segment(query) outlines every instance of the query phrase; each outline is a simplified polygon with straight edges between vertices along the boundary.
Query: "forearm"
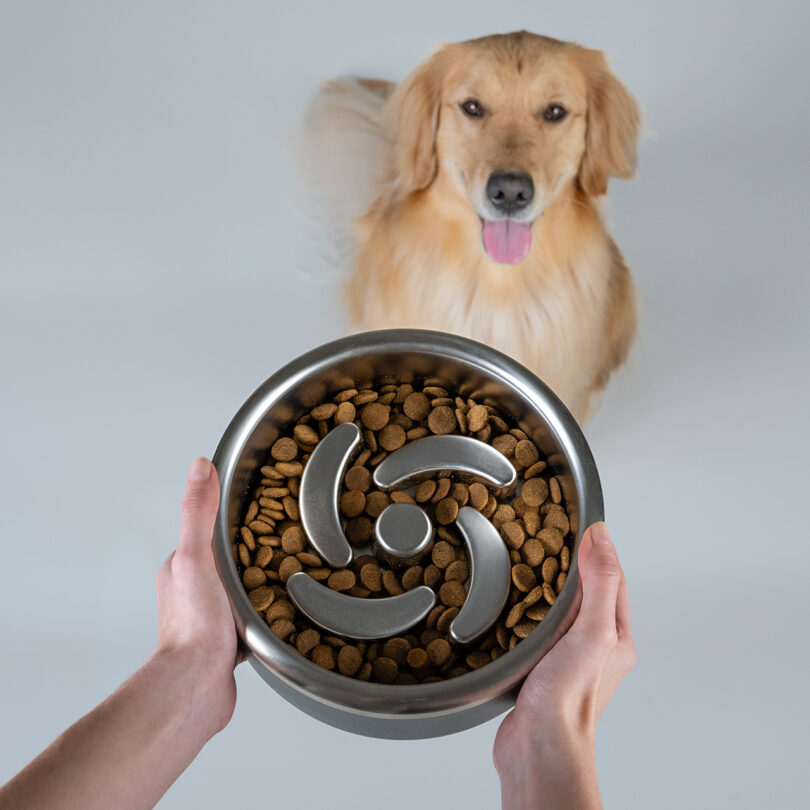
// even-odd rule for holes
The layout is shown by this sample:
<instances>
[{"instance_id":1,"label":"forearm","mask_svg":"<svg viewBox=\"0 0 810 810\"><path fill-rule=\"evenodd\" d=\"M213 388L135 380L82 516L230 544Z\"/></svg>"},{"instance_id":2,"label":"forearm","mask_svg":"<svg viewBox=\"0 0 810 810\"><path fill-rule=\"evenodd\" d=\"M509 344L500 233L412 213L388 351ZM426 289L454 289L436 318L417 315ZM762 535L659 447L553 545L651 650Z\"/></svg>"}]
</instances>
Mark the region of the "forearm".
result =
<instances>
[{"instance_id":1,"label":"forearm","mask_svg":"<svg viewBox=\"0 0 810 810\"><path fill-rule=\"evenodd\" d=\"M193 654L176 650L156 653L127 681L103 703L72 726L19 774L0 790L0 810L8 808L53 808L92 810L112 807L130 810L152 807L222 724L211 712L205 683Z\"/></svg>"},{"instance_id":2,"label":"forearm","mask_svg":"<svg viewBox=\"0 0 810 810\"><path fill-rule=\"evenodd\" d=\"M597 779L593 738L586 735L578 736L567 733L556 733L549 728L531 739L527 734L516 740L509 753L498 762L503 810L601 810L602 806Z\"/></svg>"}]
</instances>

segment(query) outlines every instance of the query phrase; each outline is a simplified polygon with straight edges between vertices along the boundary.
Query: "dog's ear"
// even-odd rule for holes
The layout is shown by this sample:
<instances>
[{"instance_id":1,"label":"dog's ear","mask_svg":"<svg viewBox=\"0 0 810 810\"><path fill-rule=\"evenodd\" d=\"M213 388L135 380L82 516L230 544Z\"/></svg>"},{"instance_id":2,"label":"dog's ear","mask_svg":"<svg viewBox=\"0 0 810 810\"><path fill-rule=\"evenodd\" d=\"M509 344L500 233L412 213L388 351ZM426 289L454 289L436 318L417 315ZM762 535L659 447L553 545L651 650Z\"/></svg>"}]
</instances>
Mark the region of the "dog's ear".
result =
<instances>
[{"instance_id":1,"label":"dog's ear","mask_svg":"<svg viewBox=\"0 0 810 810\"><path fill-rule=\"evenodd\" d=\"M398 85L385 107L393 146L393 158L397 181L400 190L406 193L426 188L433 182L438 170L438 160L436 142L439 125L442 79L442 51L437 51L434 55L414 70Z\"/></svg>"},{"instance_id":2,"label":"dog's ear","mask_svg":"<svg viewBox=\"0 0 810 810\"><path fill-rule=\"evenodd\" d=\"M636 150L640 121L639 107L635 99L612 71L603 52L584 49L582 62L587 81L588 105L584 155L581 161L578 178L580 185L589 196L598 196L606 194L609 176L626 179L633 176L636 164Z\"/></svg>"}]
</instances>

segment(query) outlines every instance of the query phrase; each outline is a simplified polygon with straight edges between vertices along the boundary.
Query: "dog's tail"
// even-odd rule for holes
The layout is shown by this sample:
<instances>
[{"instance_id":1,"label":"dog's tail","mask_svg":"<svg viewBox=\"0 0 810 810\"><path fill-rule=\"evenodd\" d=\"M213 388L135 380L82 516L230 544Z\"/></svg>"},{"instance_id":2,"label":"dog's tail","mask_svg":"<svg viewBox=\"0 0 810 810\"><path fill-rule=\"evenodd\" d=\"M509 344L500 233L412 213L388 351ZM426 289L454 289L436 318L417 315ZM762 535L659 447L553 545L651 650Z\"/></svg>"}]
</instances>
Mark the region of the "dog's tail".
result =
<instances>
[{"instance_id":1,"label":"dog's tail","mask_svg":"<svg viewBox=\"0 0 810 810\"><path fill-rule=\"evenodd\" d=\"M382 192L391 177L391 149L381 111L396 85L392 82L348 76L321 82L300 126L287 138L286 147L295 170L296 206L308 222L318 245L319 263L329 270L342 270L351 260L353 252L353 224L355 219L363 215Z\"/></svg>"}]
</instances>

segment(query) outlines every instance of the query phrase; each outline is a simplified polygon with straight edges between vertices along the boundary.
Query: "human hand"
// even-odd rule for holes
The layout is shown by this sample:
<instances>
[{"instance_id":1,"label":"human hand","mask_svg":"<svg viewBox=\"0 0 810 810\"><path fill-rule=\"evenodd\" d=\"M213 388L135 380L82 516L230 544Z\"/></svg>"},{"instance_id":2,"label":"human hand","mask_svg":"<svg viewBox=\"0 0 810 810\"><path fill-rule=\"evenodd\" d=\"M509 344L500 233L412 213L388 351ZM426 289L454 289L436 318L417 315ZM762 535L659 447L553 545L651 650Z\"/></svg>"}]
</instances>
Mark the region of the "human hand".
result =
<instances>
[{"instance_id":1,"label":"human hand","mask_svg":"<svg viewBox=\"0 0 810 810\"><path fill-rule=\"evenodd\" d=\"M197 670L212 724L212 735L226 726L235 708L236 689L233 671L242 658L238 651L236 630L227 597L216 570L212 546L212 534L219 501L219 481L213 464L205 458L198 458L191 465L181 506L181 524L178 545L159 570L156 583L158 610L158 644L155 655L180 652Z\"/></svg>"},{"instance_id":2,"label":"human hand","mask_svg":"<svg viewBox=\"0 0 810 810\"><path fill-rule=\"evenodd\" d=\"M601 807L595 769L594 748L595 727L604 709L621 682L637 661L631 630L626 582L606 526L597 522L584 533L578 553L580 580L579 609L569 627L561 629L559 640L528 676L521 689L514 708L501 724L495 739L493 758L502 783L503 807L512 809L525 807L584 808Z\"/></svg>"}]
</instances>

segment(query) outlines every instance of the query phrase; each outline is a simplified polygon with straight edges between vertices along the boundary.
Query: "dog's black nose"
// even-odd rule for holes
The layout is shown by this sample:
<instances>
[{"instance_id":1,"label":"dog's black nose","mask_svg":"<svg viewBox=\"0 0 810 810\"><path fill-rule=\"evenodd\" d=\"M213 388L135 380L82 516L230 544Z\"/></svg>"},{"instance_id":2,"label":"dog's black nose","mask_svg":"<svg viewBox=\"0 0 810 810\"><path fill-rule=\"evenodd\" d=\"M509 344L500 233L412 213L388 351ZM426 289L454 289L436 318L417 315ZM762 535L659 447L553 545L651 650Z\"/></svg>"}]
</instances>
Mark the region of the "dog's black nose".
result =
<instances>
[{"instance_id":1,"label":"dog's black nose","mask_svg":"<svg viewBox=\"0 0 810 810\"><path fill-rule=\"evenodd\" d=\"M490 175L486 185L486 195L496 209L507 214L515 213L523 209L532 201L534 194L534 185L531 177L528 173L496 172Z\"/></svg>"}]
</instances>

